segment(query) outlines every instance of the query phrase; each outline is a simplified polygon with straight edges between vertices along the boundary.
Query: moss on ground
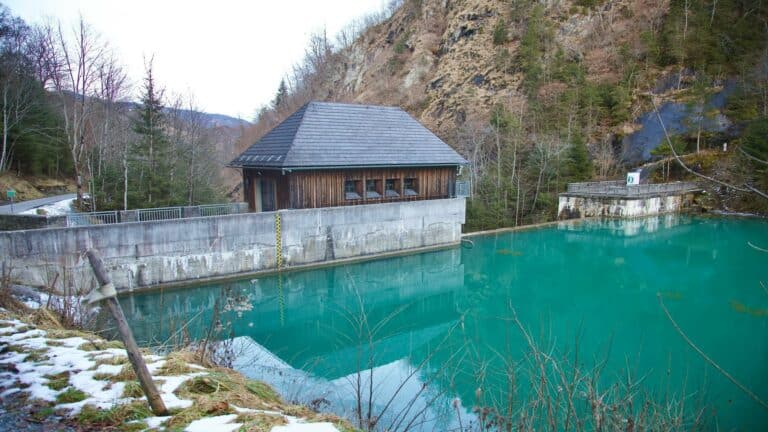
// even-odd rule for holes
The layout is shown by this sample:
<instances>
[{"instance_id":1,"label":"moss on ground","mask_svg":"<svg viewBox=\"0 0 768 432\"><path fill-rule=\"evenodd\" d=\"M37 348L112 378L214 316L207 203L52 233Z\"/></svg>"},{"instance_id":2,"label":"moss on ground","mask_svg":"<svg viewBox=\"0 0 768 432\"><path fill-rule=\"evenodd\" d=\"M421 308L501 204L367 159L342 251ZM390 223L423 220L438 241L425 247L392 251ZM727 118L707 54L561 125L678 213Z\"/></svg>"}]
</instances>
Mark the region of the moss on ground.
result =
<instances>
[{"instance_id":1,"label":"moss on ground","mask_svg":"<svg viewBox=\"0 0 768 432\"><path fill-rule=\"evenodd\" d=\"M74 419L79 424L97 430L117 428L125 431L142 430L148 428L144 422L128 423L131 422L142 420L153 415L153 414L146 401L140 400L125 404L117 405L110 409L105 410L89 405L85 405ZM141 425L140 429L133 425Z\"/></svg>"},{"instance_id":2,"label":"moss on ground","mask_svg":"<svg viewBox=\"0 0 768 432\"><path fill-rule=\"evenodd\" d=\"M85 400L88 396L87 394L80 390L73 387L69 387L63 392L58 394L56 398L56 402L62 404L79 402Z\"/></svg>"},{"instance_id":3,"label":"moss on ground","mask_svg":"<svg viewBox=\"0 0 768 432\"><path fill-rule=\"evenodd\" d=\"M66 388L69 384L69 379L70 373L67 371L61 373L53 375L46 375L43 377L49 380L45 385L52 389L57 391Z\"/></svg>"},{"instance_id":4,"label":"moss on ground","mask_svg":"<svg viewBox=\"0 0 768 432\"><path fill-rule=\"evenodd\" d=\"M280 402L280 398L278 394L268 385L262 382L254 380L246 380L245 385L246 389L250 392L267 402L271 402L276 403Z\"/></svg>"}]
</instances>

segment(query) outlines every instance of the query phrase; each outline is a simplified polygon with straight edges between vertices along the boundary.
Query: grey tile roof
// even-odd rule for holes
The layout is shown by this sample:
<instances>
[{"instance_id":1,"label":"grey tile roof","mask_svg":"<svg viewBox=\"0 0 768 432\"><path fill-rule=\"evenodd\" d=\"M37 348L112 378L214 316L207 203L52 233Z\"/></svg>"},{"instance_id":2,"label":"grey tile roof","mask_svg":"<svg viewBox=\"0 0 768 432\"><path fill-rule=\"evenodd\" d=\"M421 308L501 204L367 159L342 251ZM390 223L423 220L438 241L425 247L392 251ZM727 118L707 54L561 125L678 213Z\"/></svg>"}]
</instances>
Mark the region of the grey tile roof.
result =
<instances>
[{"instance_id":1,"label":"grey tile roof","mask_svg":"<svg viewBox=\"0 0 768 432\"><path fill-rule=\"evenodd\" d=\"M231 166L274 168L322 168L339 167L394 166L460 165L469 163L443 141L400 108L379 106L318 102L310 102L294 113L259 140L232 162Z\"/></svg>"}]
</instances>

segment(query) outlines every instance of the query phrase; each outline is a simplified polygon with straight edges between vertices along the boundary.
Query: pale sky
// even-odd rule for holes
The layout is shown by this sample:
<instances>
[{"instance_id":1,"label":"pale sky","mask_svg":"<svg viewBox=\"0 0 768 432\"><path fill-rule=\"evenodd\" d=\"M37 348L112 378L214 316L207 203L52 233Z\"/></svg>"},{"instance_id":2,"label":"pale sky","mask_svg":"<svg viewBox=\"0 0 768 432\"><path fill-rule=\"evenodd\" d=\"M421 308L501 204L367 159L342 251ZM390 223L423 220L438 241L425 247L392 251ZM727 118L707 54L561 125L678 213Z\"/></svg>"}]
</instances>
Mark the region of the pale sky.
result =
<instances>
[{"instance_id":1,"label":"pale sky","mask_svg":"<svg viewBox=\"0 0 768 432\"><path fill-rule=\"evenodd\" d=\"M202 111L225 114L251 120L256 109L272 100L282 77L291 71L291 66L302 59L310 35L325 28L331 41L341 28L356 18L383 9L384 0L217 0L213 1L175 0L10 0L4 2L15 16L19 16L29 24L35 24L47 18L59 19L66 26L74 26L80 14L115 50L135 88L139 89L144 72L144 58L154 55L154 72L159 83L170 93L182 94L192 91Z\"/></svg>"}]
</instances>

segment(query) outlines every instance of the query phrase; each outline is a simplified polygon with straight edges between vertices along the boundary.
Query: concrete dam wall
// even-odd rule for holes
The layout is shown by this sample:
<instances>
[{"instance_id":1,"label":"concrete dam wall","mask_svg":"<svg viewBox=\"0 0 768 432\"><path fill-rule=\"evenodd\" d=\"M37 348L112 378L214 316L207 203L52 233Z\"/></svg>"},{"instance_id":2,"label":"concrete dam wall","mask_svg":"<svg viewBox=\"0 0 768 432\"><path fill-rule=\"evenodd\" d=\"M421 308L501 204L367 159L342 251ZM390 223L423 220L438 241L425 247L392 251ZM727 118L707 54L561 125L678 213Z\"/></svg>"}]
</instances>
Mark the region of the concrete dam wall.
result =
<instances>
[{"instance_id":1,"label":"concrete dam wall","mask_svg":"<svg viewBox=\"0 0 768 432\"><path fill-rule=\"evenodd\" d=\"M159 285L278 269L278 251L284 268L302 265L460 243L462 225L465 221L465 198L446 199L244 214L158 221L21 231L0 232L0 250L6 269L10 269L12 280L31 286L54 286L61 292L70 292L74 289L89 289L95 285L85 251L92 247L99 250L116 287L123 292Z\"/></svg>"},{"instance_id":2,"label":"concrete dam wall","mask_svg":"<svg viewBox=\"0 0 768 432\"><path fill-rule=\"evenodd\" d=\"M669 213L679 212L690 207L694 197L694 193L683 193L685 194L645 197L610 197L588 196L576 196L561 194L559 198L558 213L560 219L569 219L589 217L607 217L626 218L641 217Z\"/></svg>"}]
</instances>

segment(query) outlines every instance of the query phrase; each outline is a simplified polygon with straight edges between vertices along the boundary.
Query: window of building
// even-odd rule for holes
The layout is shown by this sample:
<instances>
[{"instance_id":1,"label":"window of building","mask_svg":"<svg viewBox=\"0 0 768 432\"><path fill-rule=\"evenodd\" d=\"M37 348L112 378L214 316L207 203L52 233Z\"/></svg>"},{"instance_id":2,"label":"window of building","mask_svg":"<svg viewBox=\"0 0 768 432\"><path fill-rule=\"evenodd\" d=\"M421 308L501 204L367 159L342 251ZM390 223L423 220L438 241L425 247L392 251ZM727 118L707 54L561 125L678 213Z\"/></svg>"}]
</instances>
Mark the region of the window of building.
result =
<instances>
[{"instance_id":1,"label":"window of building","mask_svg":"<svg viewBox=\"0 0 768 432\"><path fill-rule=\"evenodd\" d=\"M401 196L399 192L400 187L400 183L399 179L387 179L385 185L385 196L388 198L393 198Z\"/></svg>"},{"instance_id":2,"label":"window of building","mask_svg":"<svg viewBox=\"0 0 768 432\"><path fill-rule=\"evenodd\" d=\"M406 196L416 196L419 194L418 185L418 179L414 178L404 178L403 193Z\"/></svg>"},{"instance_id":3,"label":"window of building","mask_svg":"<svg viewBox=\"0 0 768 432\"><path fill-rule=\"evenodd\" d=\"M372 179L368 179L366 182L366 198L381 198L382 194L381 185L381 180Z\"/></svg>"},{"instance_id":4,"label":"window of building","mask_svg":"<svg viewBox=\"0 0 768 432\"><path fill-rule=\"evenodd\" d=\"M361 180L345 180L344 185L345 199L349 200L353 200L362 199L361 194L360 186Z\"/></svg>"}]
</instances>

